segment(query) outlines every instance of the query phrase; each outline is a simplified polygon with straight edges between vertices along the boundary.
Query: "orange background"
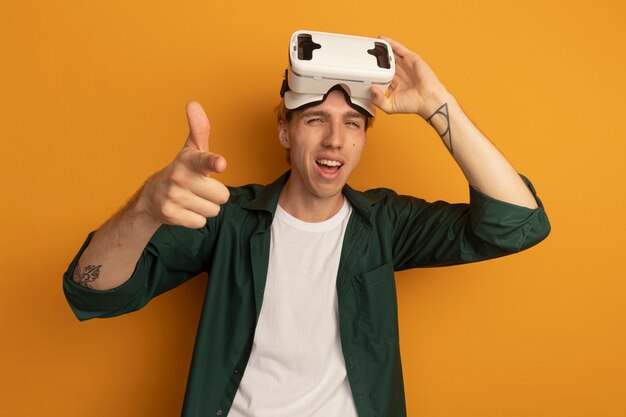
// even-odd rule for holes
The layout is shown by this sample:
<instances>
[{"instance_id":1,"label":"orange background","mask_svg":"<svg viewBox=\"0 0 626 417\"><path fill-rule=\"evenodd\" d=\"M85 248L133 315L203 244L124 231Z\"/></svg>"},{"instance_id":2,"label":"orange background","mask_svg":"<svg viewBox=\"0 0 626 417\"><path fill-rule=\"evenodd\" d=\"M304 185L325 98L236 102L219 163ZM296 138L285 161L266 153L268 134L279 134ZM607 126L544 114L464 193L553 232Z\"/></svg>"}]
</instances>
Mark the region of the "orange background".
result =
<instances>
[{"instance_id":1,"label":"orange background","mask_svg":"<svg viewBox=\"0 0 626 417\"><path fill-rule=\"evenodd\" d=\"M576 1L400 1L237 2L233 1L70 1L3 1L0 5L0 103L1 175L0 416L172 416L179 415L207 276L202 276L152 301L143 311L117 318L79 323L73 316L62 294L61 276L88 233L107 219L149 176L174 158L187 136L184 103L196 99L203 104L213 126L210 148L228 158L229 168L220 178L229 185L271 181L287 168L276 134L274 115L290 34L298 28L373 36L383 32L420 53L485 134L533 181L549 213L554 231L544 243L524 253L484 263L437 269L413 270L397 274L403 361L409 415L422 417L479 416L626 416L626 285L624 280L625 148L626 5L616 0ZM365 155L350 184L359 189L384 186L431 200L467 201L467 184L433 129L418 117L378 115Z\"/></svg>"}]
</instances>

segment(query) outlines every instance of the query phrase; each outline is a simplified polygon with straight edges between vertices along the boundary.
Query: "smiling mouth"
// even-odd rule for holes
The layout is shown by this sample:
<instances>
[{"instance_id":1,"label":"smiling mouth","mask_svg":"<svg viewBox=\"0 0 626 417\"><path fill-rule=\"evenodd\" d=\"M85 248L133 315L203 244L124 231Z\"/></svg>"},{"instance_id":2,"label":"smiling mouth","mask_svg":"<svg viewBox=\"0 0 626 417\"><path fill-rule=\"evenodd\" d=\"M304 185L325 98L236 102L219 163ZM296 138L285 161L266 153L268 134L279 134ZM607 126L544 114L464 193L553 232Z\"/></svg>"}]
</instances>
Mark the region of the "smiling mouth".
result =
<instances>
[{"instance_id":1,"label":"smiling mouth","mask_svg":"<svg viewBox=\"0 0 626 417\"><path fill-rule=\"evenodd\" d=\"M331 172L335 172L339 170L342 166L343 165L341 162L332 160L324 159L320 159L315 161L318 166L324 171Z\"/></svg>"}]
</instances>

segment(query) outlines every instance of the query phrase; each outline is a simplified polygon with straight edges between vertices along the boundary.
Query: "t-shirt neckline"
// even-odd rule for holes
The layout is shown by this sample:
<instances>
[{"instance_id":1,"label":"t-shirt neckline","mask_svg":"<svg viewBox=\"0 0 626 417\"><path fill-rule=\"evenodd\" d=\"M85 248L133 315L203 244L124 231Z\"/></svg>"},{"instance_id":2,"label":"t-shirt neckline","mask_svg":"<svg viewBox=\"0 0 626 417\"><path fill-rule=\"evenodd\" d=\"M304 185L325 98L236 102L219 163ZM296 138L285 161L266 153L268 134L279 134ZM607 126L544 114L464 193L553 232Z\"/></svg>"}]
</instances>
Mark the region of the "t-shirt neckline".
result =
<instances>
[{"instance_id":1,"label":"t-shirt neckline","mask_svg":"<svg viewBox=\"0 0 626 417\"><path fill-rule=\"evenodd\" d=\"M303 231L312 232L325 232L340 226L342 223L351 212L351 206L347 199L344 196L344 203L338 212L330 218L321 222L305 222L291 215L282 208L279 203L277 207L275 215L276 218L290 226Z\"/></svg>"}]
</instances>

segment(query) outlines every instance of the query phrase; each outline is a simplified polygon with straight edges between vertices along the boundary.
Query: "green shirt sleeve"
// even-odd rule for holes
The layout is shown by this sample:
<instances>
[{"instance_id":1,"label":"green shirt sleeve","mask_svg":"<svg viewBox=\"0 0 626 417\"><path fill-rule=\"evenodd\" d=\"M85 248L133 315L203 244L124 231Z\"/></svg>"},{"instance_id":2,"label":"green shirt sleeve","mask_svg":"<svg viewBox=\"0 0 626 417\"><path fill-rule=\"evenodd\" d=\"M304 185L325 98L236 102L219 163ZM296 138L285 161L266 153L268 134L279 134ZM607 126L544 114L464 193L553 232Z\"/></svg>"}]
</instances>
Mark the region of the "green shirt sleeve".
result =
<instances>
[{"instance_id":1,"label":"green shirt sleeve","mask_svg":"<svg viewBox=\"0 0 626 417\"><path fill-rule=\"evenodd\" d=\"M212 247L214 222L207 222L207 227L195 230L177 226L162 225L153 236L143 252L130 279L120 286L109 290L100 291L87 288L76 284L72 279L73 272L81 255L87 247L95 232L91 232L63 276L63 287L66 298L77 318L81 321L98 317L112 317L140 309L152 298L182 283L206 270Z\"/></svg>"},{"instance_id":2,"label":"green shirt sleeve","mask_svg":"<svg viewBox=\"0 0 626 417\"><path fill-rule=\"evenodd\" d=\"M530 181L526 177L521 176L536 200L539 208L532 209L496 200L470 186L470 204L452 204L441 201L430 203L409 196L395 196L390 213L393 226L393 242L394 270L402 270L408 268L442 266L473 262L494 258L521 251L534 245L546 238L550 231L550 224L543 205Z\"/></svg>"}]
</instances>

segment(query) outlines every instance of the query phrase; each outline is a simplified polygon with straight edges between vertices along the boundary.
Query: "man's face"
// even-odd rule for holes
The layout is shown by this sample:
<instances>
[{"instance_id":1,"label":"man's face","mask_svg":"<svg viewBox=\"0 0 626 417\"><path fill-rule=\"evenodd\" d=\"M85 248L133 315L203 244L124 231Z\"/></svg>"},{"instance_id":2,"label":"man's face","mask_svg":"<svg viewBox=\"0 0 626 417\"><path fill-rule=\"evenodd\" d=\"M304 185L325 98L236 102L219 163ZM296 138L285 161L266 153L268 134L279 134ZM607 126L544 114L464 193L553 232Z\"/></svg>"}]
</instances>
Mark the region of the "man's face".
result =
<instances>
[{"instance_id":1,"label":"man's face","mask_svg":"<svg viewBox=\"0 0 626 417\"><path fill-rule=\"evenodd\" d=\"M289 124L279 122L279 139L282 145L288 149L292 166L292 173L290 179L290 190L305 199L311 198L326 199L338 196L349 177L358 164L362 152L366 143L366 118L347 104L344 95L338 91L332 91L323 103L294 113L293 118Z\"/></svg>"}]
</instances>

